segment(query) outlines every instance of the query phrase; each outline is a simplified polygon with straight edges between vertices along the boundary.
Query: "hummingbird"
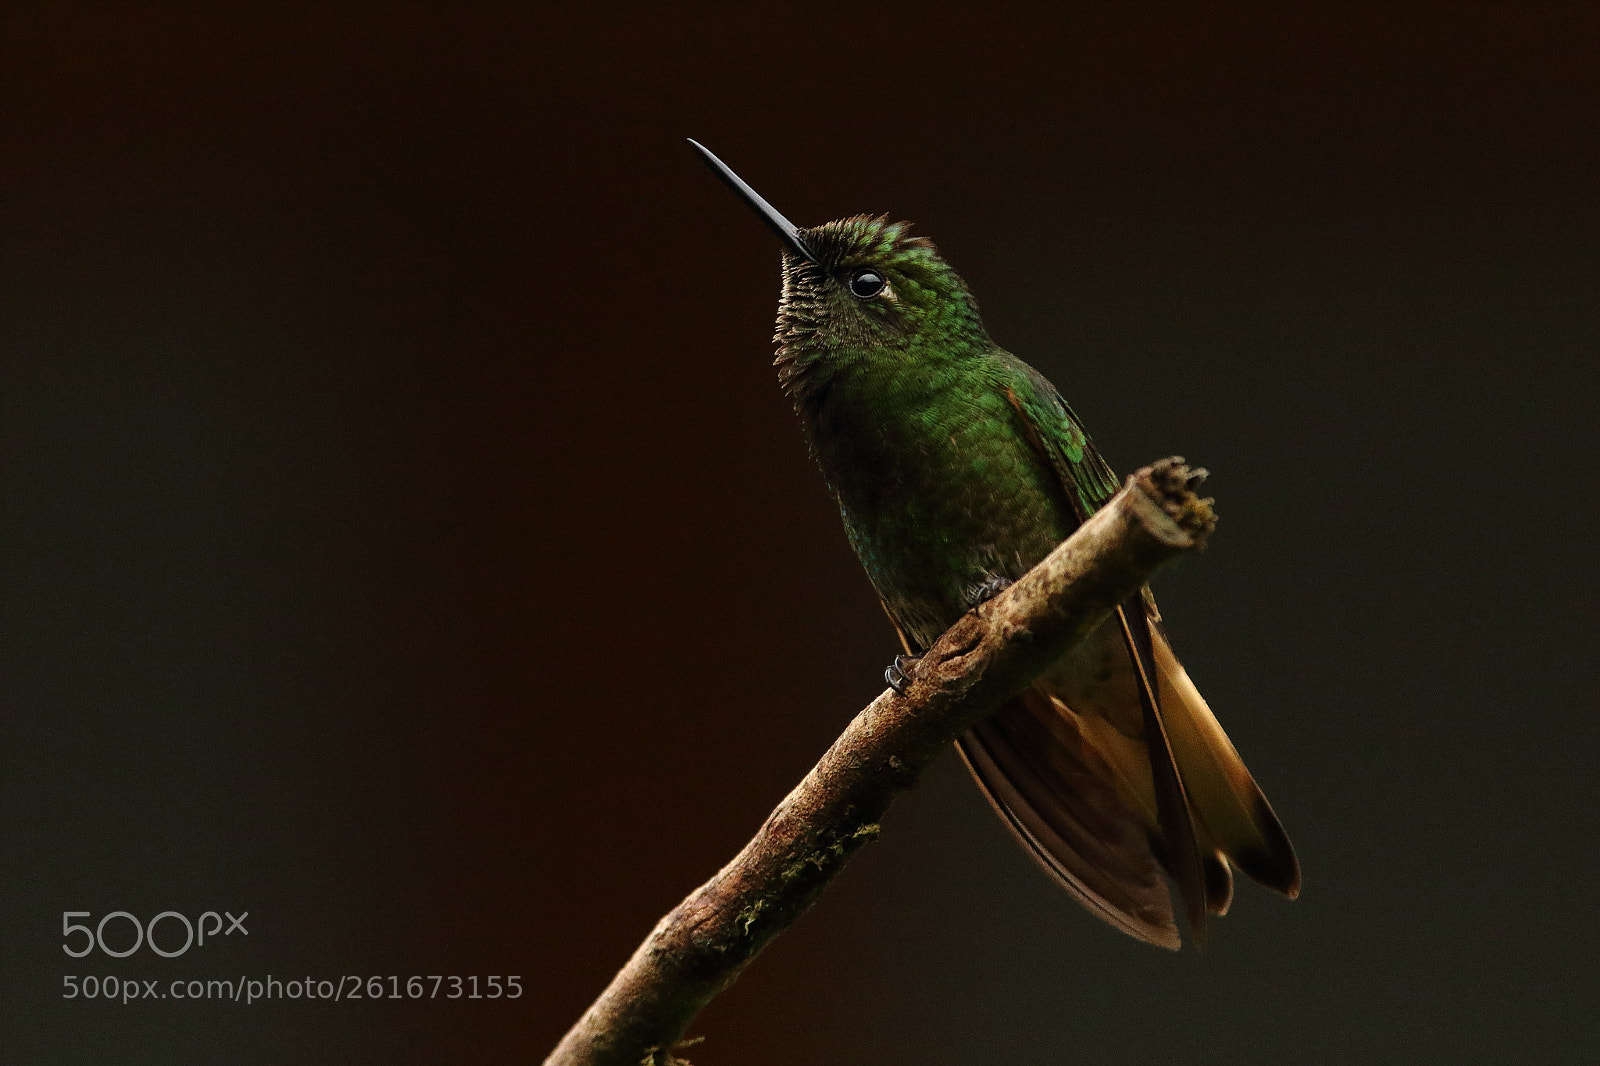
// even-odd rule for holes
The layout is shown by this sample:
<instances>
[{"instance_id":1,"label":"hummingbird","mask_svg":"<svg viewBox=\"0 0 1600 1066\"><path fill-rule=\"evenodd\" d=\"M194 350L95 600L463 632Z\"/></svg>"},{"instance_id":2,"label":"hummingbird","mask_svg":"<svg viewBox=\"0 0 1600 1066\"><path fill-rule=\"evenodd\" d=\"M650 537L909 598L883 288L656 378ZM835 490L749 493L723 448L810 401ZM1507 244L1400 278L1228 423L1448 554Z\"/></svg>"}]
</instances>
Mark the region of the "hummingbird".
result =
<instances>
[{"instance_id":1,"label":"hummingbird","mask_svg":"<svg viewBox=\"0 0 1600 1066\"><path fill-rule=\"evenodd\" d=\"M808 447L839 507L846 534L898 635L903 650L884 677L899 692L913 679L917 658L958 618L1023 575L1120 489L1117 479L1054 384L990 339L968 286L928 240L884 216L856 215L803 230L790 222L706 148L689 140L712 170L775 233L782 247L782 284L775 335L778 380L800 418ZM1301 888L1298 860L1275 813L1174 653L1149 588L1144 588L1016 698L958 738L957 747L982 792L1027 852L1085 908L1125 934L1174 951L1182 945L1167 878L1181 901L1192 941L1203 944L1208 916L1227 913L1233 894L1233 868L1293 899Z\"/></svg>"}]
</instances>

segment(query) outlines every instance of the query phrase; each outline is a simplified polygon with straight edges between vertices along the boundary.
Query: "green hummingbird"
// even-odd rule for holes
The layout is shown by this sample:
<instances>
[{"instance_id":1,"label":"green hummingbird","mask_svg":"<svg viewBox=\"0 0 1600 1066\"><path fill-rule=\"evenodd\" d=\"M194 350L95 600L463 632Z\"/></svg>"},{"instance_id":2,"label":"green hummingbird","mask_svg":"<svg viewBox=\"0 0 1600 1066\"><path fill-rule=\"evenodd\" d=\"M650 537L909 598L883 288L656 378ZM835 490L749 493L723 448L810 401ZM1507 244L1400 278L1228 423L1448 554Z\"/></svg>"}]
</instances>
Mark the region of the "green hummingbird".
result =
<instances>
[{"instance_id":1,"label":"green hummingbird","mask_svg":"<svg viewBox=\"0 0 1600 1066\"><path fill-rule=\"evenodd\" d=\"M839 506L845 531L905 649L885 674L890 685L902 690L916 658L962 615L1024 574L1119 490L1119 482L1057 390L1043 375L990 340L968 287L928 241L886 217L855 216L803 230L793 225L704 147L690 140L713 170L776 233L783 246L782 285L775 336L779 382L800 416L809 448ZM1087 909L1130 936L1176 951L1181 942L1163 870L1183 901L1192 939L1204 941L1207 914L1224 915L1232 898L1232 867L1294 899L1301 883L1297 858L1273 810L1175 655L1147 587L1023 693L960 738L957 746L982 791L1027 851Z\"/></svg>"}]
</instances>

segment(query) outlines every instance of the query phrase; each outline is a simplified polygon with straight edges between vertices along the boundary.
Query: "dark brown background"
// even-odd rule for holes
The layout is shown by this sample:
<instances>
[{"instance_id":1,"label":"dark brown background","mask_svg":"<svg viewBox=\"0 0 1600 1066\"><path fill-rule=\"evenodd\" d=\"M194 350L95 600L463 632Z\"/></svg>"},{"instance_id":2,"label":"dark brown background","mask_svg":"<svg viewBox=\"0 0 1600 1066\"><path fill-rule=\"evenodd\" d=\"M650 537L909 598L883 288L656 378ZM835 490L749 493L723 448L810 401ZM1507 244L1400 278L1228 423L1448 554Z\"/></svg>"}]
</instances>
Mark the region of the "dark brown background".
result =
<instances>
[{"instance_id":1,"label":"dark brown background","mask_svg":"<svg viewBox=\"0 0 1600 1066\"><path fill-rule=\"evenodd\" d=\"M1029 864L947 757L817 907L696 1023L695 1063L1570 1063L1600 1055L1596 1026L1593 364L1600 319L1600 20L1589 5L1158 6L1090 15L861 4L539 15L462 5L247 9L15 5L0 20L5 646L0 960L7 1059L27 1063L501 1062L541 1057L661 913L726 859L880 683L893 644L769 369L777 249L683 145L701 138L802 225L865 210L912 218L965 272L997 337L1057 380L1120 470L1177 451L1212 468L1223 521L1211 552L1158 582L1181 652L1290 826L1307 872L1297 905L1246 886L1206 952L1168 956L1125 939L1085 915ZM88 1004L58 999L67 972L135 977L522 974L518 1002ZM248 909L250 933L176 959L70 960L60 953L60 911Z\"/></svg>"}]
</instances>

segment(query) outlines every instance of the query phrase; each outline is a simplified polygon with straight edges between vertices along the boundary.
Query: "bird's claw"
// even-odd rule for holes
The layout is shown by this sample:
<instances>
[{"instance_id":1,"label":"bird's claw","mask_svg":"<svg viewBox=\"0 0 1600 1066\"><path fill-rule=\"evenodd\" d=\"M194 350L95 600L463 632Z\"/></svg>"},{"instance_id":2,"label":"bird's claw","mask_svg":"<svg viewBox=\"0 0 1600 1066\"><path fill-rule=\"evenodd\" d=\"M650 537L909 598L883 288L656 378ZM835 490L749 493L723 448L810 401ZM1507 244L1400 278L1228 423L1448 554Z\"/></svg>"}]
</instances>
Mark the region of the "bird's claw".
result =
<instances>
[{"instance_id":1,"label":"bird's claw","mask_svg":"<svg viewBox=\"0 0 1600 1066\"><path fill-rule=\"evenodd\" d=\"M975 608L993 598L1007 588L1013 583L1011 579L998 575L992 575L983 581L968 587L966 594L969 609Z\"/></svg>"},{"instance_id":2,"label":"bird's claw","mask_svg":"<svg viewBox=\"0 0 1600 1066\"><path fill-rule=\"evenodd\" d=\"M905 696L913 680L909 672L920 660L920 656L902 655L897 656L885 671L884 678L889 687L901 696Z\"/></svg>"}]
</instances>

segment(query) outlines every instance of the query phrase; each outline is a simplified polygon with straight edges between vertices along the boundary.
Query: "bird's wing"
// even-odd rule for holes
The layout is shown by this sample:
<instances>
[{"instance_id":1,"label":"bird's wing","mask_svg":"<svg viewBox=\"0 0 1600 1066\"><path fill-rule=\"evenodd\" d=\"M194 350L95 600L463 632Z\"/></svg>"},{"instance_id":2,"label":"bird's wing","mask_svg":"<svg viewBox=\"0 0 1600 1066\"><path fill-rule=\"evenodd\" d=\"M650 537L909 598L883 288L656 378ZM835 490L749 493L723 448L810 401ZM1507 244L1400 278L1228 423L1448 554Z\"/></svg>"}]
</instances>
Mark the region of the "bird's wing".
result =
<instances>
[{"instance_id":1,"label":"bird's wing","mask_svg":"<svg viewBox=\"0 0 1600 1066\"><path fill-rule=\"evenodd\" d=\"M1127 814L1143 825L1154 853L1180 890L1194 938L1203 939L1207 913L1224 914L1231 898L1230 858L1254 878L1292 894L1298 887L1298 869L1281 826L1170 649L1147 589L1121 606L1101 630L1035 686L1028 699L1005 709L963 740L963 752L987 794L1031 851L1092 909L1104 915L1109 893L1101 885L1097 900L1085 898L1085 885L1096 886L1081 868L1094 865L1101 881L1138 884L1137 863L1113 862L1058 830L1052 842L1039 825L1083 827L1083 813L1062 802L1061 793L1084 790L1082 771L1065 791L1063 772L1053 766L1064 761L1098 769ZM1026 364L1006 355L1002 385L1032 446L1052 469L1080 522L1117 492L1118 482L1052 384ZM1126 906L1113 924L1155 943L1165 941L1133 927L1140 922ZM1076 807L1105 807L1105 797L1096 793L1076 799ZM1067 726L1040 725L1046 719L1068 722ZM1025 750L1043 744L1049 752Z\"/></svg>"},{"instance_id":2,"label":"bird's wing","mask_svg":"<svg viewBox=\"0 0 1600 1066\"><path fill-rule=\"evenodd\" d=\"M1017 413L1029 441L1055 472L1080 522L1107 502L1120 488L1119 480L1089 439L1080 422L1048 379L1021 360L1002 352L996 365L1005 378L1000 384Z\"/></svg>"},{"instance_id":3,"label":"bird's wing","mask_svg":"<svg viewBox=\"0 0 1600 1066\"><path fill-rule=\"evenodd\" d=\"M1122 627L1131 635L1140 682L1138 695L1147 713L1152 702L1159 714L1172 764L1177 768L1199 839L1211 912L1221 914L1227 907L1232 884L1224 857L1259 882L1294 898L1300 888L1300 870L1293 849L1271 806L1173 652L1149 588L1121 607ZM1067 492L1083 503L1080 520L1107 501L1120 487L1108 465L1092 445L1073 414L1048 379L1019 360L1008 356L1008 364L1017 381L1013 402L1026 424L1035 427L1029 439L1053 467ZM1160 754L1152 744L1150 757L1154 765Z\"/></svg>"}]
</instances>

